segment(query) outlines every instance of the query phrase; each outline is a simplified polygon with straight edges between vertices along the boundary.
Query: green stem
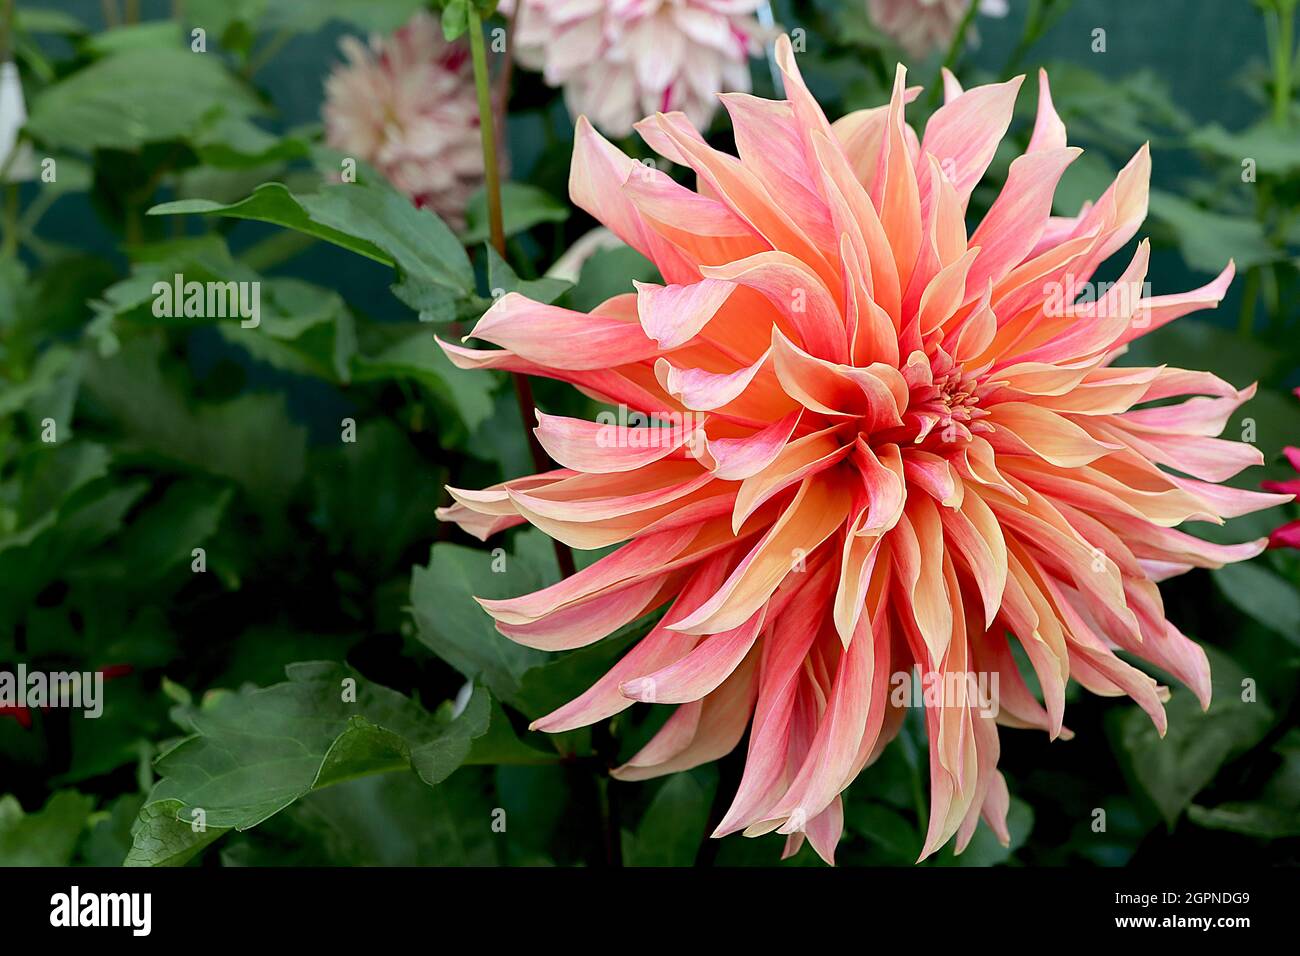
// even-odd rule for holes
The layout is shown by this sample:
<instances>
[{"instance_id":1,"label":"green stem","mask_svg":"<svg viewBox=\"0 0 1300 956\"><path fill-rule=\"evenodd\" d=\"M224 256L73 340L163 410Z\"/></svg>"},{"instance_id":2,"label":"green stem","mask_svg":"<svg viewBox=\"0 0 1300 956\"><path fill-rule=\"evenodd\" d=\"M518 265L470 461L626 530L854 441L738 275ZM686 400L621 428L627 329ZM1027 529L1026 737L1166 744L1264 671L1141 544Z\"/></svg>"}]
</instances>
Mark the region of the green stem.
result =
<instances>
[{"instance_id":1,"label":"green stem","mask_svg":"<svg viewBox=\"0 0 1300 956\"><path fill-rule=\"evenodd\" d=\"M9 184L6 190L3 217L3 240L0 244L0 259L7 259L16 254L18 249L18 235L19 199L18 186L14 184Z\"/></svg>"},{"instance_id":2,"label":"green stem","mask_svg":"<svg viewBox=\"0 0 1300 956\"><path fill-rule=\"evenodd\" d=\"M1292 71L1295 54L1294 50L1295 0L1282 0L1277 11L1276 32L1272 46L1274 82L1273 118L1276 124L1285 128L1288 124L1293 79ZM1270 19L1268 23L1271 28L1274 22Z\"/></svg>"},{"instance_id":3,"label":"green stem","mask_svg":"<svg viewBox=\"0 0 1300 956\"><path fill-rule=\"evenodd\" d=\"M480 130L485 170L485 188L488 206L491 243L504 260L507 256L503 218L499 164L496 143L496 122L492 106L492 94L481 20L477 11L471 3L469 11L468 41L470 45L479 112ZM528 447L538 473L551 470L552 465L530 425L536 409L529 380L521 373L511 373L512 380ZM556 539L552 539L558 565L562 576L566 578L575 572L574 560L568 547ZM504 101L501 106L504 113Z\"/></svg>"},{"instance_id":4,"label":"green stem","mask_svg":"<svg viewBox=\"0 0 1300 956\"><path fill-rule=\"evenodd\" d=\"M931 88L930 97L931 102L935 107L939 104L942 93L944 68L952 71L962 50L966 36L975 17L979 4L979 0L971 0L963 17L959 24L950 44L940 68L938 75Z\"/></svg>"},{"instance_id":5,"label":"green stem","mask_svg":"<svg viewBox=\"0 0 1300 956\"><path fill-rule=\"evenodd\" d=\"M1020 64L1028 50L1038 37L1042 10L1042 0L1031 0L1029 9L1026 15L1025 26L1003 72L1007 75L1016 73Z\"/></svg>"},{"instance_id":6,"label":"green stem","mask_svg":"<svg viewBox=\"0 0 1300 956\"><path fill-rule=\"evenodd\" d=\"M469 37L478 102L481 136L484 159L491 242L504 260L506 252L496 140L495 123L492 107L491 88L486 59L486 52L479 14L471 4L469 15Z\"/></svg>"},{"instance_id":7,"label":"green stem","mask_svg":"<svg viewBox=\"0 0 1300 956\"><path fill-rule=\"evenodd\" d=\"M0 65L10 60L11 51L11 41L14 19L14 0L3 0L0 10Z\"/></svg>"},{"instance_id":8,"label":"green stem","mask_svg":"<svg viewBox=\"0 0 1300 956\"><path fill-rule=\"evenodd\" d=\"M1260 282L1260 272L1259 267L1255 267L1247 274L1238 326L1238 333L1241 338L1248 340L1252 338L1255 312Z\"/></svg>"}]
</instances>

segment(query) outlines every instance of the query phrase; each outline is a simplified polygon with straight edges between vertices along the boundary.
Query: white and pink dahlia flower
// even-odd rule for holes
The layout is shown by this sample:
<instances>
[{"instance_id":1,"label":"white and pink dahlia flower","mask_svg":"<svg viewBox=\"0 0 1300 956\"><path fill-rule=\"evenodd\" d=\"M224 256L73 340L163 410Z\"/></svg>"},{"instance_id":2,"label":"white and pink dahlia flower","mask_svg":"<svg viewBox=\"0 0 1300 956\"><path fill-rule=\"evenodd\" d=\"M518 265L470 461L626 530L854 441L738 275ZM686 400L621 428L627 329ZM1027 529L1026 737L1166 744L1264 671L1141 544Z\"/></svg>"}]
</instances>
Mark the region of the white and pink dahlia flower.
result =
<instances>
[{"instance_id":1,"label":"white and pink dahlia flower","mask_svg":"<svg viewBox=\"0 0 1300 956\"><path fill-rule=\"evenodd\" d=\"M750 90L749 57L759 52L760 27L753 17L762 0L518 0L504 0L501 12L516 15L511 45L517 60L526 67L541 72L549 86L562 88L571 114L586 116L596 127L617 138L630 134L636 119L658 111L683 111L695 125L706 128L715 112L718 92Z\"/></svg>"},{"instance_id":2,"label":"white and pink dahlia flower","mask_svg":"<svg viewBox=\"0 0 1300 956\"><path fill-rule=\"evenodd\" d=\"M590 645L644 615L663 611L655 626L594 687L532 725L556 733L605 719L638 701L676 706L666 725L614 776L635 781L690 768L730 753L748 732L748 753L737 795L714 834L783 832L791 853L806 839L829 862L842 830L841 793L898 733L907 705L891 694L891 675L919 673L944 691L923 710L929 744L930 816L922 857L955 837L963 849L982 817L1005 842L1009 791L999 769L999 725L1062 735L1067 681L1104 696L1129 695L1164 733L1168 690L1117 651L1171 673L1208 706L1211 687L1207 654L1164 616L1158 580L1255 556L1266 541L1222 546L1175 529L1185 521L1218 522L1290 499L1220 484L1262 458L1255 446L1215 437L1252 392L1200 371L1116 366L1129 341L1222 299L1234 269L1192 293L1148 296L1146 241L1104 295L1076 298L1106 259L1129 243L1146 215L1150 157L1144 145L1101 196L1075 218L1051 215L1056 182L1075 157L1042 75L1030 144L973 234L967 232L967 204L1009 126L1022 78L964 91L949 77L946 101L918 136L905 121L906 86L900 66L889 104L829 122L803 82L785 37L776 46L789 100L725 94L739 157L714 150L682 113L658 113L637 125L655 151L696 173L697 192L625 156L580 120L570 182L572 200L657 264L665 284L642 284L585 314L505 295L470 333L497 350L442 345L457 366L554 377L606 402L674 423L654 431L539 414L538 437L559 468L478 491L450 489L455 503L440 514L481 539L526 521L576 549L618 548L567 579L524 597L480 602L509 639L554 652ZM1012 652L1020 646L1042 692L1031 691ZM976 686L997 687L995 707L977 699Z\"/></svg>"},{"instance_id":3,"label":"white and pink dahlia flower","mask_svg":"<svg viewBox=\"0 0 1300 956\"><path fill-rule=\"evenodd\" d=\"M959 25L965 16L972 0L868 0L868 10L873 23L883 32L894 39L910 56L921 58L935 50L947 48L952 41ZM977 0L979 14L994 17L1005 17L1008 12L1007 0Z\"/></svg>"},{"instance_id":4,"label":"white and pink dahlia flower","mask_svg":"<svg viewBox=\"0 0 1300 956\"><path fill-rule=\"evenodd\" d=\"M484 179L477 103L468 47L445 42L439 23L422 10L391 36L371 36L368 45L349 35L339 42L348 63L337 66L327 79L324 112L326 139L330 146L373 165L391 184L419 206L429 208L458 229L462 224L467 201Z\"/></svg>"}]
</instances>

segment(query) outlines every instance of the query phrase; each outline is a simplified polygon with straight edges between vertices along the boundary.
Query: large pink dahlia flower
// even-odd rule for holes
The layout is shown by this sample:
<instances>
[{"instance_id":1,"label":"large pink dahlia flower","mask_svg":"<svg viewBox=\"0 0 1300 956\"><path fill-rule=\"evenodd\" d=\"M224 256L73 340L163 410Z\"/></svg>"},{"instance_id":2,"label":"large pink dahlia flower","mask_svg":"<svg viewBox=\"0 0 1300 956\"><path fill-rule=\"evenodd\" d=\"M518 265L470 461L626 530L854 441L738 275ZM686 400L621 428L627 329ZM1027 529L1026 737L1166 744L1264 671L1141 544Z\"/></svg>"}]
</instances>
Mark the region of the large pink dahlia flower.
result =
<instances>
[{"instance_id":1,"label":"large pink dahlia flower","mask_svg":"<svg viewBox=\"0 0 1300 956\"><path fill-rule=\"evenodd\" d=\"M339 43L348 62L335 68L326 82L324 116L328 145L369 163L418 206L427 207L459 229L468 200L484 179L477 101L467 46L445 42L440 25L424 10L389 37L371 36L368 46L347 35Z\"/></svg>"},{"instance_id":2,"label":"large pink dahlia flower","mask_svg":"<svg viewBox=\"0 0 1300 956\"><path fill-rule=\"evenodd\" d=\"M1075 157L1042 75L1034 135L982 223L967 236L965 208L1008 126L1021 79L962 92L950 78L947 101L918 138L903 120L907 93L900 68L889 104L829 123L802 80L785 37L776 50L789 101L725 94L740 158L713 150L682 114L657 114L637 126L656 151L697 173L697 191L626 157L580 120L570 183L572 199L657 264L666 282L612 298L588 315L505 295L471 333L499 350L442 345L456 365L552 376L598 399L673 423L655 430L539 414L538 437L560 468L479 491L456 490L442 516L481 538L526 521L577 549L624 545L566 580L524 597L481 602L505 636L529 646L558 651L587 645L657 608L666 613L593 688L532 726L557 733L604 719L638 701L678 705L660 732L614 776L635 781L692 767L730 752L749 729L748 758L736 798L714 834L788 833L790 853L807 837L829 862L842 829L840 793L897 733L907 704L891 695L891 675L918 671L945 691L925 710L932 788L925 856L956 834L963 848L981 817L1005 840L1008 790L998 770L999 724L1060 734L1068 678L1101 695L1130 695L1164 731L1166 689L1115 654L1122 649L1175 675L1208 704L1211 682L1205 652L1165 619L1156 580L1256 555L1265 544L1215 545L1173 529L1184 520L1218 521L1288 499L1217 484L1262 458L1254 447L1213 437L1250 394L1206 372L1112 366L1129 341L1184 314L1218 304L1233 271L1185 295L1144 297L1147 243L1104 295L1075 302L1101 262L1131 240L1146 212L1150 154L1144 146L1103 195L1074 219L1050 215L1056 181ZM1010 647L1022 646L1043 693L1029 691ZM975 675L997 678L994 707L973 691Z\"/></svg>"},{"instance_id":3,"label":"large pink dahlia flower","mask_svg":"<svg viewBox=\"0 0 1300 956\"><path fill-rule=\"evenodd\" d=\"M619 137L630 134L635 121L654 111L683 111L696 126L705 127L715 112L718 92L750 90L748 57L758 52L760 28L752 16L762 0L519 0L505 0L500 7L505 14L517 13L512 41L515 57L523 66L542 72L549 86L562 87L572 114L583 115L608 134Z\"/></svg>"}]
</instances>

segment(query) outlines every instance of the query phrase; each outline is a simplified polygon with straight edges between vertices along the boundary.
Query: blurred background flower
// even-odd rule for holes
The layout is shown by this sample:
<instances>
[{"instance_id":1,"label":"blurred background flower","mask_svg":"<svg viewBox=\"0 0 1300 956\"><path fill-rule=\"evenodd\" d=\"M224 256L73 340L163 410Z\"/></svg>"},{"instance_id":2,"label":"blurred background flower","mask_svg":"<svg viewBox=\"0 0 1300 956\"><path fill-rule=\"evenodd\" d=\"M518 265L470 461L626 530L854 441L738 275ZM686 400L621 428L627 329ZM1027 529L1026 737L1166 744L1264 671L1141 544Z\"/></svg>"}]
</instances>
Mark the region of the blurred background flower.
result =
<instances>
[{"instance_id":1,"label":"blurred background flower","mask_svg":"<svg viewBox=\"0 0 1300 956\"><path fill-rule=\"evenodd\" d=\"M440 26L427 12L420 11L407 23L389 36L372 35L367 45L351 35L339 40L346 62L335 67L326 81L326 99L323 110L328 145L369 163L418 206L430 208L455 227L462 227L468 198L484 180L477 105L468 48L462 43L447 43Z\"/></svg>"},{"instance_id":2,"label":"blurred background flower","mask_svg":"<svg viewBox=\"0 0 1300 956\"><path fill-rule=\"evenodd\" d=\"M515 56L523 66L541 72L549 86L562 87L572 115L586 115L594 125L616 138L630 134L635 121L655 112L681 110L703 129L717 110L717 92L750 90L749 57L759 52L760 26L753 16L764 0L518 0L503 0L501 12L515 15L513 43Z\"/></svg>"},{"instance_id":3,"label":"blurred background flower","mask_svg":"<svg viewBox=\"0 0 1300 956\"><path fill-rule=\"evenodd\" d=\"M870 16L878 28L891 37L911 56L920 58L937 49L946 49L952 41L959 26L974 3L979 14L992 17L1005 17L1008 11L1007 0L867 0Z\"/></svg>"}]
</instances>

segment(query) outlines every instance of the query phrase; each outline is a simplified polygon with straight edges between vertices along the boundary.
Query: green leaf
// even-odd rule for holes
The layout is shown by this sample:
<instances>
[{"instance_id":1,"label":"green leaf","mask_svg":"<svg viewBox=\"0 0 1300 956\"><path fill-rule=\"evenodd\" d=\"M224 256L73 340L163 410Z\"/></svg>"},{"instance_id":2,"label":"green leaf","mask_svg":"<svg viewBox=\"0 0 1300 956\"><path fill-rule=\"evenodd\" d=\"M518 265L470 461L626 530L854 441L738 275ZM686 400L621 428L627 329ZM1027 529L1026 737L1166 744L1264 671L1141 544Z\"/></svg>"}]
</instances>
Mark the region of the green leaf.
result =
<instances>
[{"instance_id":1,"label":"green leaf","mask_svg":"<svg viewBox=\"0 0 1300 956\"><path fill-rule=\"evenodd\" d=\"M227 477L239 484L254 501L275 509L283 505L304 476L306 453L306 430L290 422L283 395L244 394L226 403L199 405L191 409L183 392L164 376L158 342L140 338L125 345L116 356L91 362L86 372L86 388L128 436L124 445L141 453L159 456L204 473Z\"/></svg>"},{"instance_id":2,"label":"green leaf","mask_svg":"<svg viewBox=\"0 0 1300 956\"><path fill-rule=\"evenodd\" d=\"M1283 178L1300 169L1300 133L1294 129L1280 127L1272 122L1262 122L1238 132L1229 132L1216 123L1197 128L1188 139L1192 147L1209 153L1217 159L1227 160L1233 167L1240 167L1244 160L1254 160L1257 174L1262 177Z\"/></svg>"},{"instance_id":3,"label":"green leaf","mask_svg":"<svg viewBox=\"0 0 1300 956\"><path fill-rule=\"evenodd\" d=\"M1272 262L1281 258L1281 252L1269 243L1261 223L1251 218L1229 215L1201 208L1173 194L1152 190L1150 194L1150 210L1152 217L1170 227L1184 259L1191 268L1215 274L1221 271L1231 259L1235 261L1238 272L1243 272L1254 266Z\"/></svg>"},{"instance_id":4,"label":"green leaf","mask_svg":"<svg viewBox=\"0 0 1300 956\"><path fill-rule=\"evenodd\" d=\"M116 543L115 554L109 560L93 565L94 573L128 580L131 587L149 586L174 568L191 560L193 549L204 544L216 531L232 496L232 489L197 480L186 480L172 484L158 501L136 516Z\"/></svg>"},{"instance_id":5,"label":"green leaf","mask_svg":"<svg viewBox=\"0 0 1300 956\"><path fill-rule=\"evenodd\" d=\"M1294 586L1269 570L1258 561L1227 565L1212 572L1215 581L1220 591L1232 604L1249 617L1300 645L1300 595Z\"/></svg>"},{"instance_id":6,"label":"green leaf","mask_svg":"<svg viewBox=\"0 0 1300 956\"><path fill-rule=\"evenodd\" d=\"M1300 731L1293 728L1274 748L1282 764L1264 786L1255 801L1234 801L1211 807L1192 805L1188 810L1189 820L1204 828L1230 831L1261 839L1283 839L1300 836Z\"/></svg>"},{"instance_id":7,"label":"green leaf","mask_svg":"<svg viewBox=\"0 0 1300 956\"><path fill-rule=\"evenodd\" d=\"M392 32L406 23L417 10L427 7L425 0L368 0L364 3L358 3L354 0L313 0L309 3L271 3L261 26L270 30L288 30L296 34L317 31L331 21L339 21L366 32Z\"/></svg>"},{"instance_id":8,"label":"green leaf","mask_svg":"<svg viewBox=\"0 0 1300 956\"><path fill-rule=\"evenodd\" d=\"M566 221L570 216L569 208L541 189L524 183L506 182L501 187L504 234L508 237L524 232L541 223L558 223ZM489 241L489 217L485 187L479 189L469 200L466 210L466 229L461 239L467 245Z\"/></svg>"},{"instance_id":9,"label":"green leaf","mask_svg":"<svg viewBox=\"0 0 1300 956\"><path fill-rule=\"evenodd\" d=\"M1166 707L1169 729L1163 741L1146 713L1132 708L1116 721L1116 741L1128 758L1133 776L1170 826L1227 761L1251 748L1266 734L1274 719L1272 709L1261 700L1243 701L1245 674L1231 658L1211 646L1206 648L1213 674L1213 699L1208 711L1203 712L1191 691L1176 686Z\"/></svg>"},{"instance_id":10,"label":"green leaf","mask_svg":"<svg viewBox=\"0 0 1300 956\"><path fill-rule=\"evenodd\" d=\"M186 808L180 800L164 800L156 802L147 802L141 809L132 832L132 842L123 865L129 867L172 867L185 865L206 847L226 833L229 828L212 827L198 828L194 821L183 822L180 815Z\"/></svg>"},{"instance_id":11,"label":"green leaf","mask_svg":"<svg viewBox=\"0 0 1300 956\"><path fill-rule=\"evenodd\" d=\"M378 572L393 566L409 545L434 538L437 530L436 496L427 494L432 470L412 446L406 435L389 420L381 418L360 424L355 440L316 454L311 476L318 504L318 521L334 550L348 555L357 565Z\"/></svg>"},{"instance_id":12,"label":"green leaf","mask_svg":"<svg viewBox=\"0 0 1300 956\"><path fill-rule=\"evenodd\" d=\"M17 799L11 795L0 796L0 866L12 867L21 866L67 866L71 861L81 834L86 827L94 804L94 798L71 791L60 791L53 794L40 812L25 813Z\"/></svg>"},{"instance_id":13,"label":"green leaf","mask_svg":"<svg viewBox=\"0 0 1300 956\"><path fill-rule=\"evenodd\" d=\"M50 147L84 151L95 149L137 150L146 143L190 138L205 124L223 116L247 116L263 110L254 96L227 71L219 57L149 44L119 51L69 75L34 98L26 129L36 140Z\"/></svg>"},{"instance_id":14,"label":"green leaf","mask_svg":"<svg viewBox=\"0 0 1300 956\"><path fill-rule=\"evenodd\" d=\"M214 215L265 222L291 229L337 245L391 267L396 262L392 256L374 244L350 233L333 228L314 220L287 187L279 183L266 183L256 188L250 196L236 203L224 204L205 199L187 199L160 204L147 211L150 216L195 214ZM338 188L352 188L359 184L349 184Z\"/></svg>"},{"instance_id":15,"label":"green leaf","mask_svg":"<svg viewBox=\"0 0 1300 956\"><path fill-rule=\"evenodd\" d=\"M469 14L470 8L468 0L447 0L442 12L441 23L445 38L449 41L455 41L469 29Z\"/></svg>"},{"instance_id":16,"label":"green leaf","mask_svg":"<svg viewBox=\"0 0 1300 956\"><path fill-rule=\"evenodd\" d=\"M916 861L923 846L923 841L912 822L897 810L878 803L851 799L845 804L845 822L848 828L864 837L869 845L873 861L878 858L881 863L895 865L911 865Z\"/></svg>"},{"instance_id":17,"label":"green leaf","mask_svg":"<svg viewBox=\"0 0 1300 956\"><path fill-rule=\"evenodd\" d=\"M417 326L401 338L394 340L377 354L356 356L353 363L353 376L356 382L380 381L408 377L426 388L446 407L453 410L467 431L472 431L492 415L493 403L491 393L495 378L483 372L460 369L453 365L438 345L431 330L426 326Z\"/></svg>"},{"instance_id":18,"label":"green leaf","mask_svg":"<svg viewBox=\"0 0 1300 956\"><path fill-rule=\"evenodd\" d=\"M497 633L491 619L473 599L510 597L536 590L559 577L547 539L539 532L530 530L515 536L515 554L489 552L441 542L433 547L428 567L416 567L412 573L410 601L419 639L470 680L483 680L496 698L517 704L521 679L528 670L549 660L550 654L520 645Z\"/></svg>"},{"instance_id":19,"label":"green leaf","mask_svg":"<svg viewBox=\"0 0 1300 956\"><path fill-rule=\"evenodd\" d=\"M505 293L516 292L534 301L550 305L571 288L573 284L566 280L548 277L531 280L520 280L508 264L491 245L486 245L489 287L494 299Z\"/></svg>"},{"instance_id":20,"label":"green leaf","mask_svg":"<svg viewBox=\"0 0 1300 956\"><path fill-rule=\"evenodd\" d=\"M684 867L693 865L701 843L707 838L708 815L717 785L717 773L711 766L672 775L660 786L640 822L634 834L625 830L622 835L624 861L627 866L652 867Z\"/></svg>"},{"instance_id":21,"label":"green leaf","mask_svg":"<svg viewBox=\"0 0 1300 956\"><path fill-rule=\"evenodd\" d=\"M476 691L463 714L453 720L446 708L431 715L416 702L396 692L364 680L344 666L326 663L300 663L287 667L288 683L224 695L190 715L196 733L159 758L156 767L161 779L150 795L148 806L174 801L168 808L174 818L186 823L201 809L208 827L246 829L262 823L311 791L361 776L409 769L430 786L439 783L459 767L469 753L472 740L487 731L490 704L486 693Z\"/></svg>"},{"instance_id":22,"label":"green leaf","mask_svg":"<svg viewBox=\"0 0 1300 956\"><path fill-rule=\"evenodd\" d=\"M474 282L473 267L455 234L431 211L414 207L406 198L386 185L359 182L326 186L317 194L295 195L281 183L263 184L247 199L228 205L200 199L181 200L152 207L149 215L215 214L276 224L328 241L384 264L396 266L406 282L437 287L453 297L473 294Z\"/></svg>"}]
</instances>

